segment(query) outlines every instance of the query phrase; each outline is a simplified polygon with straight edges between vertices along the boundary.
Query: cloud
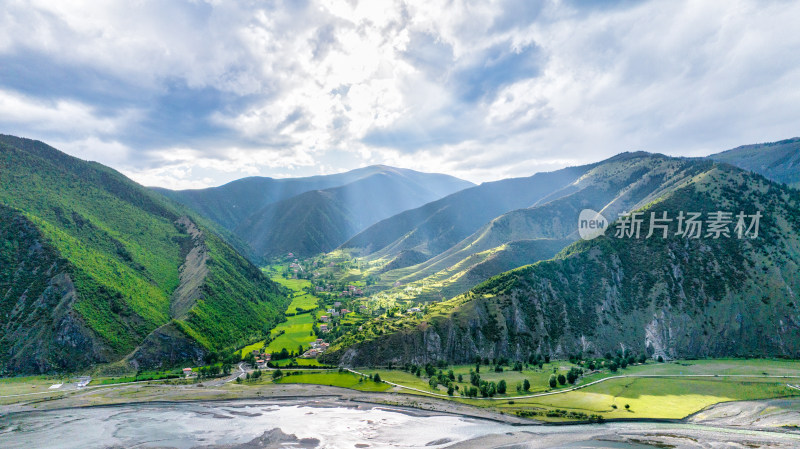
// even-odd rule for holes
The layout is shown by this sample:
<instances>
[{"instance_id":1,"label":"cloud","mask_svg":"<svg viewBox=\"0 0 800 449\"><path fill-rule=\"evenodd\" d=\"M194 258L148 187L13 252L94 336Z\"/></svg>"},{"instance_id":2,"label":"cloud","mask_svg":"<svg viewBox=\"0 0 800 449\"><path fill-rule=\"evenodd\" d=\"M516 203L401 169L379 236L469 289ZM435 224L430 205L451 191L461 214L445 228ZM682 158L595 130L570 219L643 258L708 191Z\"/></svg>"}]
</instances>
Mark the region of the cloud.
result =
<instances>
[{"instance_id":1,"label":"cloud","mask_svg":"<svg viewBox=\"0 0 800 449\"><path fill-rule=\"evenodd\" d=\"M701 155L739 145L794 136L800 110L800 70L789 55L800 53L800 35L792 31L800 16L800 5L794 2L741 0L727 2L659 1L508 0L488 2L456 0L276 1L109 2L10 0L0 16L0 132L43 139L68 152L107 163L145 184L178 187L216 185L245 175L305 175L348 169L371 163L395 164L427 171L444 171L478 182L598 160L621 151L639 149L676 154Z\"/></svg>"}]
</instances>

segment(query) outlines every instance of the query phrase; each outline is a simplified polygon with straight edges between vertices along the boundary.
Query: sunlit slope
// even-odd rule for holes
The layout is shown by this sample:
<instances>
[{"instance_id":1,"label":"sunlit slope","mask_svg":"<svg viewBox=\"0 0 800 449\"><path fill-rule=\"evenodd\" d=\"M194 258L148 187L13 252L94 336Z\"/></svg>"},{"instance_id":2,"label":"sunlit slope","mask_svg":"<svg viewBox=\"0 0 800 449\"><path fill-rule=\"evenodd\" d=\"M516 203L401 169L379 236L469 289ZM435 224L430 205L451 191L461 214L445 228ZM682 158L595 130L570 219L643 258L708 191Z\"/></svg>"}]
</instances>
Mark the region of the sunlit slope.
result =
<instances>
[{"instance_id":1,"label":"sunlit slope","mask_svg":"<svg viewBox=\"0 0 800 449\"><path fill-rule=\"evenodd\" d=\"M526 358L536 352L563 356L572 353L601 354L623 348L639 353L669 357L724 356L800 356L800 311L797 297L800 292L800 200L796 191L733 167L709 163L705 168L642 207L641 212L676 216L679 211L713 212L718 211L761 213L759 238L751 239L702 237L694 240L674 235L678 224L672 221L667 239L658 232L651 238L616 238L613 227L597 240L575 242L554 259L523 267L494 277L461 296L430 307L425 318L406 317L398 320L377 320L359 334L343 338L329 357L360 365L397 361L447 360L470 361L477 353L484 357ZM649 222L643 223L642 236L647 234Z\"/></svg>"},{"instance_id":2,"label":"sunlit slope","mask_svg":"<svg viewBox=\"0 0 800 449\"><path fill-rule=\"evenodd\" d=\"M728 163L753 172L761 174L770 179L787 184L794 187L800 187L800 137L776 142L741 146L733 149L709 156L715 160Z\"/></svg>"}]
</instances>

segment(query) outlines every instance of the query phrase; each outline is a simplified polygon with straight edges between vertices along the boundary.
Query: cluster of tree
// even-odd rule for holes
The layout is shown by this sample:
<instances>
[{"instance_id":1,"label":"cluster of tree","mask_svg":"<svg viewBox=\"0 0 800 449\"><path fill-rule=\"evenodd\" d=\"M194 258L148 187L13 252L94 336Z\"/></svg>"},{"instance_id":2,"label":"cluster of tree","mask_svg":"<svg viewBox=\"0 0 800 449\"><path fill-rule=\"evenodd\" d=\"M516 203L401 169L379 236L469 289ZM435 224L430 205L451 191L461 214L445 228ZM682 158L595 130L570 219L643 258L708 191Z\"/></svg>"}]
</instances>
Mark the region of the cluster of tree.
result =
<instances>
[{"instance_id":1,"label":"cluster of tree","mask_svg":"<svg viewBox=\"0 0 800 449\"><path fill-rule=\"evenodd\" d=\"M582 376L584 372L582 368L572 367L566 375L562 373L557 374L553 373L550 377L548 383L551 388L556 388L559 384L563 386L567 384L567 383L574 384L578 378Z\"/></svg>"},{"instance_id":2,"label":"cluster of tree","mask_svg":"<svg viewBox=\"0 0 800 449\"><path fill-rule=\"evenodd\" d=\"M219 377L225 375L230 375L232 368L232 364L225 362L221 364L217 364L200 367L198 370L198 379Z\"/></svg>"},{"instance_id":3,"label":"cluster of tree","mask_svg":"<svg viewBox=\"0 0 800 449\"><path fill-rule=\"evenodd\" d=\"M476 370L470 370L470 384L473 385L461 393L467 397L477 397L478 393L480 393L482 397L492 397L496 394L505 394L507 390L507 384L505 380L501 380L497 383L493 382L488 382L482 379L478 371L480 366L476 364ZM531 388L529 384L527 388Z\"/></svg>"},{"instance_id":4,"label":"cluster of tree","mask_svg":"<svg viewBox=\"0 0 800 449\"><path fill-rule=\"evenodd\" d=\"M226 363L232 365L238 363L241 359L240 355L238 351L225 353L220 351L218 352L213 352L213 351L206 354L203 359L206 365L213 365L219 363Z\"/></svg>"},{"instance_id":5,"label":"cluster of tree","mask_svg":"<svg viewBox=\"0 0 800 449\"><path fill-rule=\"evenodd\" d=\"M437 372L436 366L430 363L428 363L423 366L420 366L412 364L408 364L404 365L403 370L415 375L420 378L424 373L426 377L433 377Z\"/></svg>"}]
</instances>

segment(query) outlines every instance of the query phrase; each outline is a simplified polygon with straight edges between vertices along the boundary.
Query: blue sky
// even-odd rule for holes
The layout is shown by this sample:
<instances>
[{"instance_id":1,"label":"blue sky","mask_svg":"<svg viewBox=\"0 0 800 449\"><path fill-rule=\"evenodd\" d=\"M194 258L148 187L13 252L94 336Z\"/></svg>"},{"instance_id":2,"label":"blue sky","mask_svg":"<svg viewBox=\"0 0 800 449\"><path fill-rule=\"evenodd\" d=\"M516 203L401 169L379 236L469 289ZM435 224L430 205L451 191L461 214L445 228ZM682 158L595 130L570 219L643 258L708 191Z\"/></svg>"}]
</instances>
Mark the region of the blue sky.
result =
<instances>
[{"instance_id":1,"label":"blue sky","mask_svg":"<svg viewBox=\"0 0 800 449\"><path fill-rule=\"evenodd\" d=\"M740 145L799 136L800 110L800 33L794 32L800 19L800 3L788 1L489 1L175 1L103 2L6 0L0 16L0 133L36 138L76 156L110 165L143 184L176 188L205 187L252 175L283 177L330 173L377 163L451 174L476 182L533 173L602 159L627 150L643 150L678 155L704 155Z\"/></svg>"}]
</instances>

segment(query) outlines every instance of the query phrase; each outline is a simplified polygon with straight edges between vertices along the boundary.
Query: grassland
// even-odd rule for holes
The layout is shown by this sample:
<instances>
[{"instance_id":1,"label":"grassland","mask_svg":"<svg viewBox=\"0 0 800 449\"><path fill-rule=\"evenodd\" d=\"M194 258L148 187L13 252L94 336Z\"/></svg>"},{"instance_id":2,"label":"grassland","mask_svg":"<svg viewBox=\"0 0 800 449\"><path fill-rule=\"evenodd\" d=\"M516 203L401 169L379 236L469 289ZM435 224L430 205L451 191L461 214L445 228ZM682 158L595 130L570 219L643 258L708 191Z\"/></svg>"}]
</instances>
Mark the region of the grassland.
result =
<instances>
[{"instance_id":1,"label":"grassland","mask_svg":"<svg viewBox=\"0 0 800 449\"><path fill-rule=\"evenodd\" d=\"M55 376L26 376L22 377L18 377L4 378L0 379L0 396L34 393L42 393L50 391L49 387L55 384L63 383L69 381L69 379Z\"/></svg>"},{"instance_id":2,"label":"grassland","mask_svg":"<svg viewBox=\"0 0 800 449\"><path fill-rule=\"evenodd\" d=\"M585 385L601 379L617 376L666 376L662 377L633 377L613 378L569 392L573 385L550 387L548 381L552 373L566 373L573 364L561 361L545 364L543 369L527 369L521 372L515 371L493 372L486 366L481 366L481 379L492 382L507 381L508 393L496 396L491 400L462 398L459 392L469 387L469 372L475 365L455 366L444 369L445 373L452 369L456 378L461 374L465 382L454 382L458 387L452 400L481 407L488 407L508 413L521 414L548 421L574 420L577 415L599 415L606 419L645 418L680 419L719 402L787 397L800 397L800 391L787 388L787 383L800 383L800 362L791 360L737 359L716 359L634 365L613 374L607 370L591 374L581 379L575 386ZM368 375L379 374L384 380L423 391L401 390L409 394L446 394L446 388L440 385L434 390L428 385L428 379L424 374L420 377L402 370L373 369L360 371ZM529 391L517 391L515 387L526 379L532 384ZM784 380L773 376L796 376ZM562 416L572 412L574 417ZM690 377L686 376L712 376L708 377Z\"/></svg>"},{"instance_id":3,"label":"grassland","mask_svg":"<svg viewBox=\"0 0 800 449\"><path fill-rule=\"evenodd\" d=\"M317 359L313 358L308 359L304 358L296 358L293 362L302 367L318 367L323 366ZM272 365L279 367L281 367L292 363L292 359L283 359L285 360L280 360L272 362Z\"/></svg>"},{"instance_id":4,"label":"grassland","mask_svg":"<svg viewBox=\"0 0 800 449\"><path fill-rule=\"evenodd\" d=\"M498 404L498 408L507 412L515 413L522 410L538 410L544 412L535 418L558 421L564 418L546 416L548 410L558 409L588 414L598 414L606 419L621 418L657 418L680 419L716 403L738 400L751 400L790 396L798 396L797 391L787 388L786 383L768 378L623 378L613 379L578 390L561 394L525 399L518 399Z\"/></svg>"},{"instance_id":5,"label":"grassland","mask_svg":"<svg viewBox=\"0 0 800 449\"><path fill-rule=\"evenodd\" d=\"M326 385L353 389L361 391L376 391L378 392L385 391L391 388L388 384L382 383L377 383L352 373L347 372L343 373L335 372L317 372L305 373L285 376L275 381L277 383L296 383Z\"/></svg>"},{"instance_id":6,"label":"grassland","mask_svg":"<svg viewBox=\"0 0 800 449\"><path fill-rule=\"evenodd\" d=\"M311 286L310 281L301 279L287 279L283 277L279 266L277 267L269 267L263 271L270 276L272 280L290 290L291 302L286 311L288 321L278 324L271 332L271 341L266 347L267 352L279 352L284 349L288 351L297 351L299 346L306 347L317 338L313 333L313 325L317 318L316 312L297 313L301 310L306 311L315 310L320 299L307 293L304 288ZM262 350L265 346L265 341L260 341L242 348L242 356L253 350Z\"/></svg>"}]
</instances>

